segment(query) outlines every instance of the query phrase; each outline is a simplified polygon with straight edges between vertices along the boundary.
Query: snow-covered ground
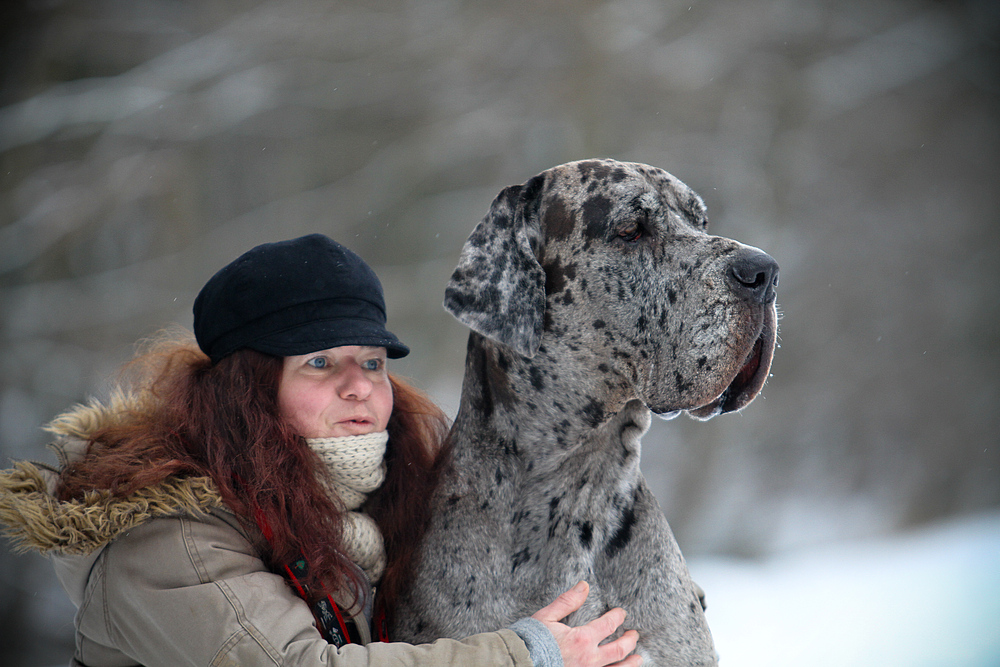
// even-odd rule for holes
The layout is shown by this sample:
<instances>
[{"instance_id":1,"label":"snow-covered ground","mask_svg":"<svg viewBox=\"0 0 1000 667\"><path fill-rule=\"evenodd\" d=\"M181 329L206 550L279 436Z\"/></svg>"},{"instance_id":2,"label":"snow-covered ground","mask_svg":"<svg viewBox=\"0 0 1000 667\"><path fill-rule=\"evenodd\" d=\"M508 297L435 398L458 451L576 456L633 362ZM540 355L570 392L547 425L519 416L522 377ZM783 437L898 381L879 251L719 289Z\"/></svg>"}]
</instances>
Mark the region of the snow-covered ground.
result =
<instances>
[{"instance_id":1,"label":"snow-covered ground","mask_svg":"<svg viewBox=\"0 0 1000 667\"><path fill-rule=\"evenodd\" d=\"M822 546L789 552L758 562L703 558L688 561L693 579L707 591L707 613L722 667L1000 667L1000 512L961 519L888 538Z\"/></svg>"}]
</instances>

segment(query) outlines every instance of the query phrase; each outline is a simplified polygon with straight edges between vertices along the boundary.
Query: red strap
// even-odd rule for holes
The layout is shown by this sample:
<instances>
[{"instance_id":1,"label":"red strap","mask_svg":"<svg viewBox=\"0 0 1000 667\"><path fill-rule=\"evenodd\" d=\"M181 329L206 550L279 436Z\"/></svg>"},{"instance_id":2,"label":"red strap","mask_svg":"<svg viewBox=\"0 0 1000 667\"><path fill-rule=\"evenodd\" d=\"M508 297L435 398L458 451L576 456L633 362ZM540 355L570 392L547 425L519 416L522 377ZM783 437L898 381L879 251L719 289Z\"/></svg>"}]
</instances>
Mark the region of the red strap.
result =
<instances>
[{"instance_id":1,"label":"red strap","mask_svg":"<svg viewBox=\"0 0 1000 667\"><path fill-rule=\"evenodd\" d=\"M339 607L328 594L326 598L336 617L340 629L347 641L351 641L351 637L341 611Z\"/></svg>"},{"instance_id":2,"label":"red strap","mask_svg":"<svg viewBox=\"0 0 1000 667\"><path fill-rule=\"evenodd\" d=\"M349 631L345 620L339 607L330 596L326 595L325 599L321 599L309 605L317 628L327 641L339 647L353 641L360 641L359 637L354 639ZM291 582L300 598L308 602L309 594L306 587L288 563L282 565L286 578ZM273 537L273 532L264 514L260 509L256 508L253 515L266 540L270 542ZM305 572L306 567L305 560L296 563L296 567ZM331 627L331 614L336 621L337 627Z\"/></svg>"},{"instance_id":3,"label":"red strap","mask_svg":"<svg viewBox=\"0 0 1000 667\"><path fill-rule=\"evenodd\" d=\"M374 639L381 642L390 642L386 615L385 610L383 605L377 604L372 623L373 627Z\"/></svg>"}]
</instances>

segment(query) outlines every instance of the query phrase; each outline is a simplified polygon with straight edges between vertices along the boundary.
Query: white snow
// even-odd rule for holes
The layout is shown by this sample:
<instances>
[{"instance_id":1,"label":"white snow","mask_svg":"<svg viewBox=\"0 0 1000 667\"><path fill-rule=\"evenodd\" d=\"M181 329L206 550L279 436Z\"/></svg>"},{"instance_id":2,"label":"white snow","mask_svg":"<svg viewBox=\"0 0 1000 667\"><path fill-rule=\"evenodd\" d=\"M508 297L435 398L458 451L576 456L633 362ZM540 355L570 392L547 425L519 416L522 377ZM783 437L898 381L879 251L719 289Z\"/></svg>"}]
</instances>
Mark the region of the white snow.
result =
<instances>
[{"instance_id":1,"label":"white snow","mask_svg":"<svg viewBox=\"0 0 1000 667\"><path fill-rule=\"evenodd\" d=\"M785 552L760 562L694 557L688 562L693 578L707 592L707 616L723 667L1000 667L1000 512L961 519L894 536L872 540L831 544Z\"/></svg>"}]
</instances>

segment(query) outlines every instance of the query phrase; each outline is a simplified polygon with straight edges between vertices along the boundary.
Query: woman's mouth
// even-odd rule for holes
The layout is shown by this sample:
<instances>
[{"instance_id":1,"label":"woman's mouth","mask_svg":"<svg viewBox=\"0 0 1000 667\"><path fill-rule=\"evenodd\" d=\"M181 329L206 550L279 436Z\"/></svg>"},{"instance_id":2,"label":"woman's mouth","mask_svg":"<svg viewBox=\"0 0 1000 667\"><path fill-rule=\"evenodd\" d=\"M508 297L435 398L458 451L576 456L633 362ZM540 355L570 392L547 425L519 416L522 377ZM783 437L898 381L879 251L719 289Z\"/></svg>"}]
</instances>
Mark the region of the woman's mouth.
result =
<instances>
[{"instance_id":1,"label":"woman's mouth","mask_svg":"<svg viewBox=\"0 0 1000 667\"><path fill-rule=\"evenodd\" d=\"M375 428L375 424L370 418L362 417L351 417L353 418L343 419L335 424L334 429L337 435L363 435L369 433Z\"/></svg>"}]
</instances>

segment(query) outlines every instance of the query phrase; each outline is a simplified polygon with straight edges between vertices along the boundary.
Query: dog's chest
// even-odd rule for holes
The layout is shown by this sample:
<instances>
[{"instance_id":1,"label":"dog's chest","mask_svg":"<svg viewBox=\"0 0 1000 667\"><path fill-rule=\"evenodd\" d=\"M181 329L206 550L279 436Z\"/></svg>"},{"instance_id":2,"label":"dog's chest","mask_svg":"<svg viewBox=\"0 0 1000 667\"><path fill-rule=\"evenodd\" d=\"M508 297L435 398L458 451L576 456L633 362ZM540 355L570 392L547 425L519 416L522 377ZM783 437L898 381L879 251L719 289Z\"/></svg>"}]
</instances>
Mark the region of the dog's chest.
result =
<instances>
[{"instance_id":1,"label":"dog's chest","mask_svg":"<svg viewBox=\"0 0 1000 667\"><path fill-rule=\"evenodd\" d=\"M638 436L643 428L622 429L614 427L612 436L602 432L555 460L537 460L527 442L519 444L516 460L477 456L471 451L457 452L456 471L437 518L449 529L464 524L474 515L481 551L481 568L491 570L512 582L514 590L536 590L539 585L553 584L552 577L557 577L559 585L576 577L585 578L613 548L623 525L630 525L637 489L640 483Z\"/></svg>"}]
</instances>

